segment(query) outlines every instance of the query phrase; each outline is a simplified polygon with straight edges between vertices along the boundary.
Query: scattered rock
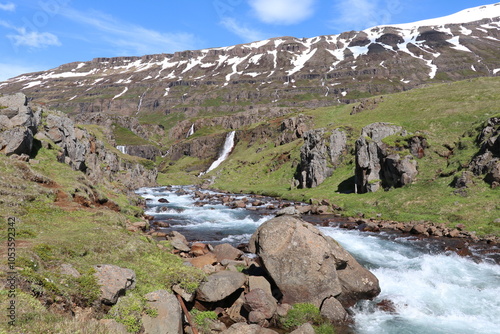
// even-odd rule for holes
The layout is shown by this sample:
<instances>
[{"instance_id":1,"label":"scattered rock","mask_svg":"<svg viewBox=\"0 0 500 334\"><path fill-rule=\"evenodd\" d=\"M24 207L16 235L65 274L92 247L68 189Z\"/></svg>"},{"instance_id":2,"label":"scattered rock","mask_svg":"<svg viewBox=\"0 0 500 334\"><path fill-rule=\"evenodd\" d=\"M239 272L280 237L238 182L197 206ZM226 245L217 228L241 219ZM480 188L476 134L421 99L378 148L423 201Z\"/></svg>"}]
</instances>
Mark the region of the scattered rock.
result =
<instances>
[{"instance_id":1,"label":"scattered rock","mask_svg":"<svg viewBox=\"0 0 500 334\"><path fill-rule=\"evenodd\" d=\"M195 243L191 246L190 251L190 253L196 256L202 256L208 253L209 253L209 251L207 245L203 243Z\"/></svg>"},{"instance_id":2,"label":"scattered rock","mask_svg":"<svg viewBox=\"0 0 500 334\"><path fill-rule=\"evenodd\" d=\"M211 265L217 262L217 258L214 254L210 252L202 256L196 257L188 260L193 266L201 269L208 265Z\"/></svg>"},{"instance_id":3,"label":"scattered rock","mask_svg":"<svg viewBox=\"0 0 500 334\"><path fill-rule=\"evenodd\" d=\"M261 289L254 289L246 294L244 298L245 301L244 304L245 309L252 314L252 312L259 312L265 319L269 319L273 317L277 309L277 303L275 299L268 293ZM256 323L260 323L260 319L252 322Z\"/></svg>"},{"instance_id":4,"label":"scattered rock","mask_svg":"<svg viewBox=\"0 0 500 334\"><path fill-rule=\"evenodd\" d=\"M316 333L313 326L309 323L305 323L290 333L291 334L314 334Z\"/></svg>"},{"instance_id":5,"label":"scattered rock","mask_svg":"<svg viewBox=\"0 0 500 334\"><path fill-rule=\"evenodd\" d=\"M237 272L225 271L221 271L208 277L206 282L203 282L198 289L196 295L196 299L201 301L212 302L216 302L222 300L228 296L232 294L237 290L242 287L246 280L246 278L244 274Z\"/></svg>"},{"instance_id":6,"label":"scattered rock","mask_svg":"<svg viewBox=\"0 0 500 334\"><path fill-rule=\"evenodd\" d=\"M134 289L136 282L136 275L133 270L119 267L114 265L106 265L100 265L94 266L96 271L95 275L97 278L98 283L101 287L101 301L105 304L111 305L116 304L120 296L124 295L126 290Z\"/></svg>"},{"instance_id":7,"label":"scattered rock","mask_svg":"<svg viewBox=\"0 0 500 334\"><path fill-rule=\"evenodd\" d=\"M60 271L61 274L64 275L73 276L71 277L77 278L81 276L81 274L70 264L61 264Z\"/></svg>"},{"instance_id":8,"label":"scattered rock","mask_svg":"<svg viewBox=\"0 0 500 334\"><path fill-rule=\"evenodd\" d=\"M255 324L237 323L231 326L226 330L221 333L224 334L276 334L278 333L270 329L264 328L260 326Z\"/></svg>"},{"instance_id":9,"label":"scattered rock","mask_svg":"<svg viewBox=\"0 0 500 334\"><path fill-rule=\"evenodd\" d=\"M243 254L243 252L229 244L225 243L224 244L220 244L215 246L213 250L213 252L216 256L217 257L217 261L222 263L223 260L236 260L240 258Z\"/></svg>"},{"instance_id":10,"label":"scattered rock","mask_svg":"<svg viewBox=\"0 0 500 334\"><path fill-rule=\"evenodd\" d=\"M348 317L348 314L342 305L337 299L331 297L326 299L321 307L321 315L329 320L334 323L340 323L346 321Z\"/></svg>"},{"instance_id":11,"label":"scattered rock","mask_svg":"<svg viewBox=\"0 0 500 334\"><path fill-rule=\"evenodd\" d=\"M264 276L250 276L249 275L248 280L249 291L251 291L255 289L261 289L267 293L268 294L272 296L271 284L269 282Z\"/></svg>"},{"instance_id":12,"label":"scattered rock","mask_svg":"<svg viewBox=\"0 0 500 334\"><path fill-rule=\"evenodd\" d=\"M152 334L175 334L182 333L182 314L181 307L176 297L172 294L165 290L159 290L147 294L144 296L147 301L148 306L157 311L158 315L155 317L151 317L146 314L142 316L142 320L145 333Z\"/></svg>"}]
</instances>

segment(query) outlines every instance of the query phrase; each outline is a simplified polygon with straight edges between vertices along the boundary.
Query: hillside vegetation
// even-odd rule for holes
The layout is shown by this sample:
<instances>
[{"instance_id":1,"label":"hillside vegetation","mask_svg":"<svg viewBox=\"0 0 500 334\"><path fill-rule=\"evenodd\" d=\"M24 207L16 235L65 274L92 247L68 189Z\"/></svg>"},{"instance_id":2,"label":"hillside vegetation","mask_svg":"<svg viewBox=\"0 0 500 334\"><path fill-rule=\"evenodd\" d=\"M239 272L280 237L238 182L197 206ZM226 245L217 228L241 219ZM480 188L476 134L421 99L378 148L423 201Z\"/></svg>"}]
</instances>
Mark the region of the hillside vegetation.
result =
<instances>
[{"instance_id":1,"label":"hillside vegetation","mask_svg":"<svg viewBox=\"0 0 500 334\"><path fill-rule=\"evenodd\" d=\"M283 118L247 127L241 130L240 138L228 160L203 178L211 180L213 187L234 192L265 194L306 202L312 199L327 199L341 207L343 216L354 216L377 217L408 222L423 220L450 225L465 224L469 230L475 231L480 235L491 234L500 235L500 225L493 220L500 218L500 189L491 187L479 176L465 192L457 194L452 186L454 179L467 165L479 149L475 141L482 124L491 117L499 115L500 78L479 78L455 83L429 85L406 92L384 96L374 109L351 115L353 105L343 105L304 111L303 116L310 116L310 128L324 128L328 130L339 128L347 129L349 134L349 151L342 163L326 181L317 187L309 189L294 189L292 182L300 157L300 149L304 140L299 139L285 145L276 145L276 138L265 138L250 144L251 133L260 127L267 126L277 130ZM360 135L362 127L375 122L387 122L399 125L411 133L418 133L425 136L430 146L425 153L425 157L418 159L418 177L414 183L406 187L365 194L354 194L354 142ZM158 179L164 183L195 183L203 181L196 176L207 162L187 156L177 161L173 161L163 170L167 172Z\"/></svg>"}]
</instances>

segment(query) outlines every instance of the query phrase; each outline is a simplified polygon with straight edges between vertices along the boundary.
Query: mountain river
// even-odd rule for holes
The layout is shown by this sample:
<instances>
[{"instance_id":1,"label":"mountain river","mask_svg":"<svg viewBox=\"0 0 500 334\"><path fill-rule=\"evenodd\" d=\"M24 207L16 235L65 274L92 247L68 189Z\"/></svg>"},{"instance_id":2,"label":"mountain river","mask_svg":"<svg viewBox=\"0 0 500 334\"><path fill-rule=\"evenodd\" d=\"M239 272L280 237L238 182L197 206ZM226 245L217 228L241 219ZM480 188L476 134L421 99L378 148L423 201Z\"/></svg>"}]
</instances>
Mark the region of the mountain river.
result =
<instances>
[{"instance_id":1,"label":"mountain river","mask_svg":"<svg viewBox=\"0 0 500 334\"><path fill-rule=\"evenodd\" d=\"M347 230L326 226L319 226L321 231L337 240L359 261L372 271L379 279L382 291L375 300L358 303L353 309L355 321L354 329L356 333L423 334L489 334L500 333L500 265L486 255L472 258L461 257L452 252L445 252L430 239L421 240L394 234L360 232L356 230ZM147 200L147 214L154 216L155 220L168 222L171 227L164 230L176 230L183 234L190 240L196 240L213 244L226 242L235 245L248 242L249 238L259 225L274 216L266 213L265 207L271 202L262 199L263 207L233 209L209 199L202 201L194 197L195 189L188 187L172 187L170 188L143 188L136 191ZM384 300L389 300L394 304L396 311L392 313L381 310L376 304ZM159 203L160 198L167 199L169 203ZM205 190L200 191L214 195L218 194ZM230 195L238 199L245 195Z\"/></svg>"}]
</instances>

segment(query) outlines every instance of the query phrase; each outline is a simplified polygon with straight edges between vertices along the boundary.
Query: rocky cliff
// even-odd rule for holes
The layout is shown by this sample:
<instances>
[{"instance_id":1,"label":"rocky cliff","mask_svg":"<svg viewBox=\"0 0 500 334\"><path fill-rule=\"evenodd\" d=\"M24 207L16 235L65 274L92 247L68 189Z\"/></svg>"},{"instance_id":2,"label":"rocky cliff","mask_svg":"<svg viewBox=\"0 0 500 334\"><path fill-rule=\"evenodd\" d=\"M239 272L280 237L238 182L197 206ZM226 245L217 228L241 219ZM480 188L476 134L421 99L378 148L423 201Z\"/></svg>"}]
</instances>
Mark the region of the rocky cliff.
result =
<instances>
[{"instance_id":1,"label":"rocky cliff","mask_svg":"<svg viewBox=\"0 0 500 334\"><path fill-rule=\"evenodd\" d=\"M146 186L153 186L156 182L157 170L152 167L147 168L139 162L128 159L84 127L76 126L72 120L60 112L47 111L32 108L24 94L20 93L13 95L0 97L0 142L0 152L9 155L16 154L36 158L37 150L41 147L58 150L58 162L68 164L75 170L85 173L92 182L100 183L104 180L120 182L130 190Z\"/></svg>"}]
</instances>

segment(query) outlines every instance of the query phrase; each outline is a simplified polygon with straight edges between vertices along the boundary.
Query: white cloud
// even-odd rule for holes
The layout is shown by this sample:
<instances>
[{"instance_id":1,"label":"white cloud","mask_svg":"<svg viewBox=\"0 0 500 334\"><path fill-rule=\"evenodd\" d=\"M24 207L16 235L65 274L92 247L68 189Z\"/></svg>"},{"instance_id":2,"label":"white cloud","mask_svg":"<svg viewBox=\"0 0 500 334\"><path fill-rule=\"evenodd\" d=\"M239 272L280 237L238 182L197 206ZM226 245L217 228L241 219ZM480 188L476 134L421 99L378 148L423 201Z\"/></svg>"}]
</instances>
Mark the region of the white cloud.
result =
<instances>
[{"instance_id":1,"label":"white cloud","mask_svg":"<svg viewBox=\"0 0 500 334\"><path fill-rule=\"evenodd\" d=\"M0 3L0 10L9 11L15 11L16 7L17 6L13 3Z\"/></svg>"},{"instance_id":2,"label":"white cloud","mask_svg":"<svg viewBox=\"0 0 500 334\"><path fill-rule=\"evenodd\" d=\"M43 48L49 46L60 46L61 44L57 36L53 34L48 32L28 31L23 27L17 27L5 21L0 20L0 26L13 30L15 30L18 34L9 34L5 36L13 42L14 46L26 46L34 48Z\"/></svg>"},{"instance_id":3,"label":"white cloud","mask_svg":"<svg viewBox=\"0 0 500 334\"><path fill-rule=\"evenodd\" d=\"M26 46L36 48L43 48L49 46L60 46L61 44L57 36L51 33L45 32L39 33L41 32L33 31L29 32L24 28L17 28L18 34L10 34L6 36L13 41L15 46Z\"/></svg>"},{"instance_id":4,"label":"white cloud","mask_svg":"<svg viewBox=\"0 0 500 334\"><path fill-rule=\"evenodd\" d=\"M121 48L120 52L125 52L130 54L139 55L158 53L181 51L195 48L194 37L192 34L184 33L169 33L159 32L126 22L122 22L109 15L95 11L85 13L69 8L64 8L60 13L71 20L94 28L105 34L100 34L102 40L115 47Z\"/></svg>"},{"instance_id":5,"label":"white cloud","mask_svg":"<svg viewBox=\"0 0 500 334\"><path fill-rule=\"evenodd\" d=\"M334 18L332 21L336 27L345 30L359 30L387 23L388 18L385 17L386 10L384 11L379 0L341 0L336 2Z\"/></svg>"},{"instance_id":6,"label":"white cloud","mask_svg":"<svg viewBox=\"0 0 500 334\"><path fill-rule=\"evenodd\" d=\"M260 20L266 23L286 25L296 24L310 17L314 12L314 5L317 0L249 0L249 4L253 9Z\"/></svg>"},{"instance_id":7,"label":"white cloud","mask_svg":"<svg viewBox=\"0 0 500 334\"><path fill-rule=\"evenodd\" d=\"M23 74L29 73L42 70L41 68L35 68L30 66L26 66L6 63L0 63L0 82L20 75Z\"/></svg>"},{"instance_id":8,"label":"white cloud","mask_svg":"<svg viewBox=\"0 0 500 334\"><path fill-rule=\"evenodd\" d=\"M265 39L265 37L263 33L259 31L243 26L233 18L225 17L220 22L224 27L233 33L240 37L246 42L250 42L257 41Z\"/></svg>"}]
</instances>

